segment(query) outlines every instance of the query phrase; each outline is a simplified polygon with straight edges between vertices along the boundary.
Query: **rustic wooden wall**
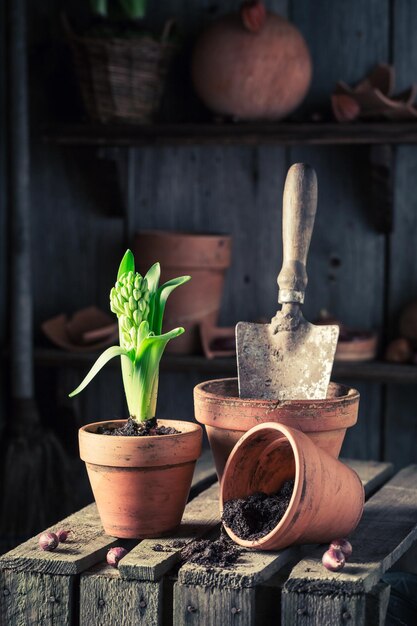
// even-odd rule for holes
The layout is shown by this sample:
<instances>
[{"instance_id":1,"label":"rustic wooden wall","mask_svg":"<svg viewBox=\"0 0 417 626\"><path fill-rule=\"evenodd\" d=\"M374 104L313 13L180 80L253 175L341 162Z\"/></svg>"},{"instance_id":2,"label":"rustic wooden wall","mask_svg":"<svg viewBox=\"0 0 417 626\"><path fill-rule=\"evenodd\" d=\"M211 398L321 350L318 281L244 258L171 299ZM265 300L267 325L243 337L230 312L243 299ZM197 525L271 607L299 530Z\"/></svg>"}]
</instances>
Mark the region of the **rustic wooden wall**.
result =
<instances>
[{"instance_id":1,"label":"rustic wooden wall","mask_svg":"<svg viewBox=\"0 0 417 626\"><path fill-rule=\"evenodd\" d=\"M369 177L367 147L305 147L285 148L261 145L256 147L171 147L136 150L136 228L159 228L231 233L233 237L233 262L227 277L220 322L227 324L260 316L272 316L276 306L276 276L281 260L281 196L286 169L295 161L308 161L316 168L319 180L319 209L310 257L306 316L313 320L324 307L350 325L381 329L388 319L387 333L392 335L400 306L417 295L416 269L417 203L414 187L417 165L417 147L398 147L398 175L395 189L396 211L394 233L388 237L375 232L369 214ZM63 311L70 312L93 303L107 308L108 293L124 244L123 238L122 201L118 196L112 163L88 148L61 148L41 142L41 126L70 113L65 107L75 85L57 60L67 59L58 20L59 6L51 0L41 3L30 0L31 77L33 122L32 169L33 262L35 282L35 322L37 330L41 321ZM323 108L337 79L355 82L378 61L394 61L400 88L409 84L417 74L417 45L413 36L417 26L417 9L411 0L353 0L349 1L267 0L267 7L288 16L301 29L313 54L314 70L313 86L301 110L306 114ZM343 454L360 458L383 458L395 461L398 467L417 461L415 445L417 414L413 387L349 382L359 387L362 395L359 422L346 439ZM78 370L55 371L37 369L38 395L44 418L62 436L68 449L76 454L76 430L80 423L124 415L124 405L118 369L104 371L78 399L69 401L66 395L83 373ZM200 106L190 89L186 58L196 33L204 23L221 13L237 7L238 1L169 0L151 3L151 19L159 25L167 15L176 15L184 35L184 52L177 61L162 114L168 119L189 119L199 114ZM205 375L162 372L159 402L160 416L193 418L192 387ZM5 272L0 273L1 302L0 315L3 341L7 307ZM4 186L0 184L0 231L6 228ZM38 330L36 340L43 341Z\"/></svg>"}]
</instances>

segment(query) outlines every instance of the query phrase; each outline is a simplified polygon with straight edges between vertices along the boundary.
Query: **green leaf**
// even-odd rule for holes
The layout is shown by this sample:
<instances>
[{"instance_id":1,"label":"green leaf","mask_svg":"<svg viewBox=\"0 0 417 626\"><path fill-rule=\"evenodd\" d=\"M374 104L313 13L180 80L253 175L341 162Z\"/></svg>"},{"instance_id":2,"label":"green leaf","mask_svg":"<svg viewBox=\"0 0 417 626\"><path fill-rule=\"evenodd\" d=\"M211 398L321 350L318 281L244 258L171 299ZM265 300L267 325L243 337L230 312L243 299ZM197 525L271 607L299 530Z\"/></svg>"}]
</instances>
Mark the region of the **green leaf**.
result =
<instances>
[{"instance_id":1,"label":"green leaf","mask_svg":"<svg viewBox=\"0 0 417 626\"><path fill-rule=\"evenodd\" d=\"M151 335L144 339L140 345L134 366L133 377L129 383L132 387L129 392L137 389L139 393L136 393L133 401L129 405L130 415L140 422L155 416L156 406L159 369L159 364L166 345L170 339L176 337L184 332L184 328L176 328L169 332L158 336Z\"/></svg>"},{"instance_id":2,"label":"green leaf","mask_svg":"<svg viewBox=\"0 0 417 626\"><path fill-rule=\"evenodd\" d=\"M183 276L171 280L167 282L158 289L155 295L154 304L154 309L152 323L151 327L154 333L157 335L161 334L164 313L166 304L168 297L174 289L190 280L192 276Z\"/></svg>"},{"instance_id":3,"label":"green leaf","mask_svg":"<svg viewBox=\"0 0 417 626\"><path fill-rule=\"evenodd\" d=\"M112 346L107 349L97 360L81 383L76 389L69 394L69 397L73 397L82 391L91 381L102 368L106 365L108 361L117 356L125 356L129 357L129 353L123 348L119 346Z\"/></svg>"},{"instance_id":4,"label":"green leaf","mask_svg":"<svg viewBox=\"0 0 417 626\"><path fill-rule=\"evenodd\" d=\"M158 261L149 269L145 276L146 280L147 280L148 288L151 293L155 292L158 288L159 281L160 277L160 265Z\"/></svg>"},{"instance_id":5,"label":"green leaf","mask_svg":"<svg viewBox=\"0 0 417 626\"><path fill-rule=\"evenodd\" d=\"M151 335L144 339L139 347L138 354L137 352L136 362L141 359L145 357L150 350L159 351L161 356L166 345L170 340L184 333L185 331L183 327L179 327L161 335Z\"/></svg>"},{"instance_id":6,"label":"green leaf","mask_svg":"<svg viewBox=\"0 0 417 626\"><path fill-rule=\"evenodd\" d=\"M125 254L120 264L117 276L118 281L122 275L131 271L134 273L135 271L135 265L134 258L133 254L129 248Z\"/></svg>"}]
</instances>

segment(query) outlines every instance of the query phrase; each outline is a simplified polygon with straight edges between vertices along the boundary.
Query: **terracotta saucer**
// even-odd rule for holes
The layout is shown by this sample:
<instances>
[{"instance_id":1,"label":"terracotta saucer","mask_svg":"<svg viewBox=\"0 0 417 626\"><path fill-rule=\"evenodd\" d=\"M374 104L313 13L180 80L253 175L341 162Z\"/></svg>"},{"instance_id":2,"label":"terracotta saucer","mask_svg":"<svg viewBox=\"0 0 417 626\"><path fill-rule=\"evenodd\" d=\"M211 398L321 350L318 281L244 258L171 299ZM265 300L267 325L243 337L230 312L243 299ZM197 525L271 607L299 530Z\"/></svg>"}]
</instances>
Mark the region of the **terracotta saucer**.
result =
<instances>
[{"instance_id":1,"label":"terracotta saucer","mask_svg":"<svg viewBox=\"0 0 417 626\"><path fill-rule=\"evenodd\" d=\"M91 306L76 312L70 318L65 314L61 314L42 323L41 328L50 341L59 347L72 352L83 352L94 351L107 346L117 341L118 335L118 326L114 322L112 317L94 306Z\"/></svg>"},{"instance_id":2,"label":"terracotta saucer","mask_svg":"<svg viewBox=\"0 0 417 626\"><path fill-rule=\"evenodd\" d=\"M417 119L417 110L414 103L417 93L417 87L414 83L404 91L394 95L395 73L394 67L386 64L379 64L361 81L353 88L342 81L338 82L331 97L331 102L334 115L337 120L341 122L352 121L356 119L371 119L383 118L395 120Z\"/></svg>"}]
</instances>

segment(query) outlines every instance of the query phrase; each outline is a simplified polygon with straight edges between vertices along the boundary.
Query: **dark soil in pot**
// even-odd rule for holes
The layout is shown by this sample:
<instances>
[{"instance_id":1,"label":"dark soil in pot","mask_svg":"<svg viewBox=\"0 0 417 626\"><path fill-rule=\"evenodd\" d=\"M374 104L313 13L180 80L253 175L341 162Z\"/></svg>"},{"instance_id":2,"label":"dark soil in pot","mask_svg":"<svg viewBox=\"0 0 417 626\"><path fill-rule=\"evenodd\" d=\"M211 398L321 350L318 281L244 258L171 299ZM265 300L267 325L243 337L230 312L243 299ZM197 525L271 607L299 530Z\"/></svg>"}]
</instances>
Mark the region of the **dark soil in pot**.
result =
<instances>
[{"instance_id":1,"label":"dark soil in pot","mask_svg":"<svg viewBox=\"0 0 417 626\"><path fill-rule=\"evenodd\" d=\"M256 540L266 535L274 529L283 517L288 507L292 496L294 485L294 480L287 480L275 494L269 495L263 492L258 492L243 498L234 499L225 502L222 517L223 523L235 533L239 537L246 540Z\"/></svg>"},{"instance_id":2,"label":"dark soil in pot","mask_svg":"<svg viewBox=\"0 0 417 626\"><path fill-rule=\"evenodd\" d=\"M129 417L127 421L123 426L116 428L109 428L99 427L97 430L97 434L116 436L137 436L141 437L146 436L167 435L178 434L182 432L172 427L162 426L158 426L157 420L155 418L139 424Z\"/></svg>"}]
</instances>

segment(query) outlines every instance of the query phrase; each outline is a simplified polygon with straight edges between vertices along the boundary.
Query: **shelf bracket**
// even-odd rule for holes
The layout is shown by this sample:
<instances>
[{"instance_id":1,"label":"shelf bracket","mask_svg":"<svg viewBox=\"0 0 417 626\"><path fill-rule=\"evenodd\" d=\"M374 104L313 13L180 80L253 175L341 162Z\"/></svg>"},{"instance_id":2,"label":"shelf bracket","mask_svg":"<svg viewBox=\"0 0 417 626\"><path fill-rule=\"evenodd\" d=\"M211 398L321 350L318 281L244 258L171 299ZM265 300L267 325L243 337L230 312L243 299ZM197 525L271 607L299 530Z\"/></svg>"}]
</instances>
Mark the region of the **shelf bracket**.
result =
<instances>
[{"instance_id":1,"label":"shelf bracket","mask_svg":"<svg viewBox=\"0 0 417 626\"><path fill-rule=\"evenodd\" d=\"M394 224L394 199L395 179L396 147L388 144L378 144L370 147L370 178L371 208L374 226L378 233L387 234L392 232Z\"/></svg>"}]
</instances>

